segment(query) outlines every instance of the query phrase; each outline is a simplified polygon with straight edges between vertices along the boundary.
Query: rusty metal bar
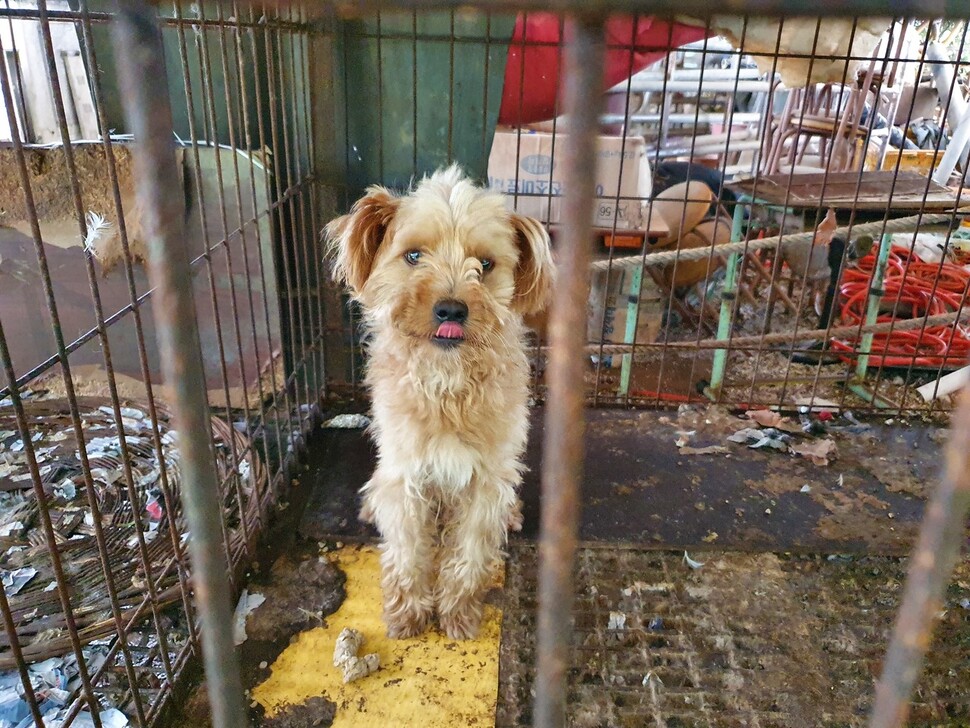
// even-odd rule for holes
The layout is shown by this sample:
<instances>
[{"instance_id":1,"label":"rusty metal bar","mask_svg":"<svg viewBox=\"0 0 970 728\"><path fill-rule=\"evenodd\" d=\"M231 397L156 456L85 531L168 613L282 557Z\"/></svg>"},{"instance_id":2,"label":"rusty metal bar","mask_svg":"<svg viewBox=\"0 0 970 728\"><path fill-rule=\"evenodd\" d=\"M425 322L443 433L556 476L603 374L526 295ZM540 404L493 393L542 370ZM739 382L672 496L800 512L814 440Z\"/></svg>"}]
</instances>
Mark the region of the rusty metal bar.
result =
<instances>
[{"instance_id":1,"label":"rusty metal bar","mask_svg":"<svg viewBox=\"0 0 970 728\"><path fill-rule=\"evenodd\" d=\"M183 480L182 497L191 534L189 541L196 600L204 624L201 635L214 727L237 728L247 723L238 660L233 643L228 566L221 553L221 510L211 448L209 416L200 343L183 222L183 201L170 191L179 187L173 144L173 122L169 97L154 90L158 79L166 77L160 27L154 9L147 1L121 2L112 33L118 53L123 102L129 126L137 141L134 158L139 198L143 206L150 261L149 274L157 291L158 305L154 306L164 375L173 392L173 414L179 436L178 443Z\"/></svg>"},{"instance_id":2,"label":"rusty metal bar","mask_svg":"<svg viewBox=\"0 0 970 728\"><path fill-rule=\"evenodd\" d=\"M118 435L124 481L133 512L141 513L142 505L135 484L129 449L121 414L121 403L114 375L114 367L97 276L91 254L85 254L84 260L101 346L112 411ZM59 128L65 159L69 172L74 211L80 237L84 239L87 233L84 209L69 131L64 102L61 92L50 24L46 14L46 0L38 2L41 19L40 24L57 124ZM133 521L137 548L145 575L151 603L155 633L161 647L160 658L168 680L172 677L166 637L157 605L157 594L152 580L151 560L149 556L142 521L136 517ZM137 715L142 721L144 711L141 698L138 694L134 665L129 666L129 677ZM106 576L109 593L116 590L113 579ZM116 621L120 623L122 614L113 603ZM108 553L104 552L102 556L107 563ZM112 602L118 598L112 592ZM126 652L126 657L130 662L131 658Z\"/></svg>"},{"instance_id":3,"label":"rusty metal bar","mask_svg":"<svg viewBox=\"0 0 970 728\"><path fill-rule=\"evenodd\" d=\"M588 171L595 168L595 139L600 111L604 37L602 17L577 17L571 26L574 34L567 47L564 84L568 130L565 158L565 178L575 183L567 188L564 209L564 233L560 240L558 271L550 322L549 399L546 412L541 485L542 506L539 545L539 599L535 726L543 728L566 725L566 681L572 634L573 573L579 521L584 432L584 356L587 288L594 207L594 178Z\"/></svg>"},{"instance_id":4,"label":"rusty metal bar","mask_svg":"<svg viewBox=\"0 0 970 728\"><path fill-rule=\"evenodd\" d=\"M925 512L917 545L910 559L910 565L902 600L880 680L877 685L875 702L869 728L895 728L905 725L910 711L910 699L921 671L924 657L930 645L933 625L940 607L945 588L961 549L967 514L970 509L970 393L965 391L951 422L951 434L946 451L945 470L942 481L934 491Z\"/></svg>"},{"instance_id":5,"label":"rusty metal bar","mask_svg":"<svg viewBox=\"0 0 970 728\"><path fill-rule=\"evenodd\" d=\"M154 452L159 463L160 487L166 503L175 503L169 479L168 466L164 456L144 332L135 283L132 258L122 203L115 156L110 135L103 132L109 127L103 101L103 94L100 73L91 73L90 83L99 125L102 132L102 141L118 224L119 238L122 246L124 268L130 303L123 311L130 310L133 316L140 369L146 387L146 401L151 427ZM173 519L167 528L177 561L182 600L190 633L194 635L194 619L190 603L186 560L177 526ZM98 69L92 34L92 27L87 0L81 0L80 8L82 37L88 68ZM110 325L106 318L105 326Z\"/></svg>"},{"instance_id":6,"label":"rusty metal bar","mask_svg":"<svg viewBox=\"0 0 970 728\"><path fill-rule=\"evenodd\" d=\"M218 143L217 116L207 33L200 30L196 37L196 46L200 53L201 99L203 130L208 125L208 135L214 145L214 155L220 223L223 236L218 246L224 254L229 290L230 308L237 347L239 372L243 397L243 408L246 421L250 421L244 351L242 345L231 252L226 204L224 175L222 169L222 147ZM185 58L185 40L184 25L179 25L178 30L184 74L195 176L198 185L199 207L203 227L202 233L208 247L208 233L205 210L203 177L198 139L193 127L194 108L189 67ZM207 256L205 265L209 284L210 299L216 331L216 339L220 356L220 368L227 411L233 407L226 354L227 346L225 340L232 332L224 334L217 294L217 285L211 256ZM232 485L240 514L240 524L247 547L252 547L253 541L247 516L246 499L243 495L239 474L241 458L234 440L229 441L234 474ZM196 5L196 18L204 19L204 5ZM181 15L181 3L175 2L176 15ZM227 103L227 120L231 121L231 114ZM224 85L228 93L228 77Z\"/></svg>"},{"instance_id":7,"label":"rusty metal bar","mask_svg":"<svg viewBox=\"0 0 970 728\"><path fill-rule=\"evenodd\" d=\"M846 17L877 16L927 18L966 18L968 10L965 0L731 0L715 9L718 14L805 17ZM707 0L597 0L591 3L580 0L481 0L474 5L477 10L495 12L516 12L528 10L539 10L560 13L640 13L661 16L688 16L696 18L708 18L715 10ZM468 7L466 0L397 0L395 7L405 10L430 11L435 10L464 9ZM328 4L341 14L352 17L387 6L387 0L328 0Z\"/></svg>"}]
</instances>

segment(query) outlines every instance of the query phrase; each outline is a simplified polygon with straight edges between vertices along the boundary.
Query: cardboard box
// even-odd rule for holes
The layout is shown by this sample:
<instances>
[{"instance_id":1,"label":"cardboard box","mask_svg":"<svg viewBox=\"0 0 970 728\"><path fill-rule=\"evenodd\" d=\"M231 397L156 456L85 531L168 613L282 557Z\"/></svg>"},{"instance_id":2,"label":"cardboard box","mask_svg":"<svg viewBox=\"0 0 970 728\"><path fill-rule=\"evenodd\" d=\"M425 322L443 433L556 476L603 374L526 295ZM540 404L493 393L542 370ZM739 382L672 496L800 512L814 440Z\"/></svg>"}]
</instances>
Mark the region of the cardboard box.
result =
<instances>
[{"instance_id":1,"label":"cardboard box","mask_svg":"<svg viewBox=\"0 0 970 728\"><path fill-rule=\"evenodd\" d=\"M498 129L495 134L488 165L489 184L492 189L506 194L509 208L547 224L561 223L562 199L569 182L563 178L566 135L523 130ZM615 217L617 230L639 230L644 226L644 207L651 194L652 178L643 139L639 137L621 137L599 136L597 146L597 167L595 171L596 203L593 226L612 229Z\"/></svg>"},{"instance_id":2,"label":"cardboard box","mask_svg":"<svg viewBox=\"0 0 970 728\"><path fill-rule=\"evenodd\" d=\"M632 294L633 268L617 268L610 271L595 271L592 276L587 319L587 338L590 343L624 343L628 319L632 311L631 300ZM663 313L666 302L662 293L651 278L644 276L641 283L635 335L635 341L639 344L656 342L661 328ZM622 355L604 355L604 364L611 367L620 366Z\"/></svg>"}]
</instances>

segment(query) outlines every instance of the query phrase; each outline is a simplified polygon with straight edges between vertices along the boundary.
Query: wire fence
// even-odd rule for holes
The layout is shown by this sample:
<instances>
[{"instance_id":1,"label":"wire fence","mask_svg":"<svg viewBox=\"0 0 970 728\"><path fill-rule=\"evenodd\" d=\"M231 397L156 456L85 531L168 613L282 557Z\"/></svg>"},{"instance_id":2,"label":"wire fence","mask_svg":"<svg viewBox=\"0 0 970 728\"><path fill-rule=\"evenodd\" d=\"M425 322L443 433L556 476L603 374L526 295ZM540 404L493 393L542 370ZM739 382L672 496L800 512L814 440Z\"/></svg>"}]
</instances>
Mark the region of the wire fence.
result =
<instances>
[{"instance_id":1,"label":"wire fence","mask_svg":"<svg viewBox=\"0 0 970 728\"><path fill-rule=\"evenodd\" d=\"M1 722L8 725L82 725L157 724L186 668L205 654L225 654L207 639L231 637L228 610L264 530L316 423L325 386L318 201L312 175L313 133L308 55L312 28L302 7L260 8L236 3L168 5L154 37L155 13L108 15L99 3L9 2L0 7L3 71L5 204L0 253L0 501L4 586L0 607L6 629L0 650L6 694ZM217 713L242 717L238 672L225 662L212 678L227 702ZM156 50L150 75L128 86L147 46ZM155 163L142 166L134 139L155 142ZM154 113L123 115L133 95Z\"/></svg>"},{"instance_id":2,"label":"wire fence","mask_svg":"<svg viewBox=\"0 0 970 728\"><path fill-rule=\"evenodd\" d=\"M677 2L678 21L649 16L596 17L571 26L567 16L506 1L465 8L347 7L226 3L127 4L117 17L99 3L6 1L0 9L4 216L0 237L0 564L2 570L0 667L15 687L11 724L110 726L114 710L138 726L159 723L188 664L205 656L216 726L242 726L244 710L229 630L231 598L320 415L321 398L360 397L364 351L356 313L329 281L317 232L373 182L399 187L453 160L551 229L563 281L549 315L562 339L546 341L546 321L532 320L535 394L548 400L544 480L537 723L563 724L563 659L569 644L570 568L576 536L583 405L667 406L693 402L787 409L816 405L903 414L946 413L953 405L944 376L965 366L970 344L965 315L970 247L963 189L967 170L966 23L959 21L874 20L852 16L885 8L854 0L831 7L749 2L758 18L712 17L696 3ZM898 725L920 654L904 637L926 627L959 541L968 448L954 439L950 476L932 506L922 553L944 554L916 565L889 670L909 678L884 681L875 725ZM825 19L794 17L807 11L833 11ZM967 14L953 3L938 13ZM600 76L609 89L598 105Z\"/></svg>"}]
</instances>

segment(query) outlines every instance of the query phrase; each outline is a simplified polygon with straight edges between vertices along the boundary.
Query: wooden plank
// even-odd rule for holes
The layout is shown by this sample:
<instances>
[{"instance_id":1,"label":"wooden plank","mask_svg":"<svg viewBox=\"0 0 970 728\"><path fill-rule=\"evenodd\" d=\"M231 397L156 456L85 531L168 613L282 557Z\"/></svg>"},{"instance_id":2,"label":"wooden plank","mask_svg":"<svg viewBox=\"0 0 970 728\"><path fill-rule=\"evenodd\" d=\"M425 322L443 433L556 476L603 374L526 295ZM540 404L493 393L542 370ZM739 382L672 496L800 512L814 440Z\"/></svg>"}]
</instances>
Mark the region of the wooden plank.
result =
<instances>
[{"instance_id":1,"label":"wooden plank","mask_svg":"<svg viewBox=\"0 0 970 728\"><path fill-rule=\"evenodd\" d=\"M839 173L781 174L739 180L729 184L731 188L769 204L782 205L797 209L815 209L826 207L840 209L873 210L890 209L893 213L917 210L934 211L955 209L957 199L954 192L915 172L901 171L898 175L891 171L867 171Z\"/></svg>"},{"instance_id":2,"label":"wooden plank","mask_svg":"<svg viewBox=\"0 0 970 728\"><path fill-rule=\"evenodd\" d=\"M70 99L73 105L82 139L87 140L99 139L99 134L97 117L88 80L86 68L83 58L80 53L69 53L63 52L61 56L63 62L70 91Z\"/></svg>"}]
</instances>

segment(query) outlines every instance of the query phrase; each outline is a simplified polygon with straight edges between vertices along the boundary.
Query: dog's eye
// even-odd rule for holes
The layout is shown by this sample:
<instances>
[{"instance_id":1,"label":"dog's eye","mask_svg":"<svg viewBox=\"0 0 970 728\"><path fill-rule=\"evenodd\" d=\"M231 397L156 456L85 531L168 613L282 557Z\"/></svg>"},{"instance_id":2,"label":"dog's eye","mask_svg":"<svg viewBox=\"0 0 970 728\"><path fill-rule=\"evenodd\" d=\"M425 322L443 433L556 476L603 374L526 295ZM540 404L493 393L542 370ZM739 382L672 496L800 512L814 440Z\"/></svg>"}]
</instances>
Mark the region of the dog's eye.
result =
<instances>
[{"instance_id":1,"label":"dog's eye","mask_svg":"<svg viewBox=\"0 0 970 728\"><path fill-rule=\"evenodd\" d=\"M494 261L488 258L482 258L480 261L484 273L489 272L494 266Z\"/></svg>"},{"instance_id":2,"label":"dog's eye","mask_svg":"<svg viewBox=\"0 0 970 728\"><path fill-rule=\"evenodd\" d=\"M413 266L417 264L421 256L421 252L416 250L412 250L405 253L404 256L405 261L410 265Z\"/></svg>"}]
</instances>

